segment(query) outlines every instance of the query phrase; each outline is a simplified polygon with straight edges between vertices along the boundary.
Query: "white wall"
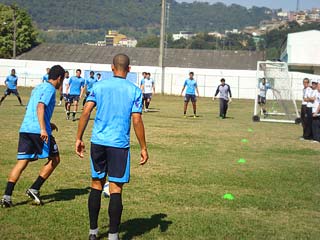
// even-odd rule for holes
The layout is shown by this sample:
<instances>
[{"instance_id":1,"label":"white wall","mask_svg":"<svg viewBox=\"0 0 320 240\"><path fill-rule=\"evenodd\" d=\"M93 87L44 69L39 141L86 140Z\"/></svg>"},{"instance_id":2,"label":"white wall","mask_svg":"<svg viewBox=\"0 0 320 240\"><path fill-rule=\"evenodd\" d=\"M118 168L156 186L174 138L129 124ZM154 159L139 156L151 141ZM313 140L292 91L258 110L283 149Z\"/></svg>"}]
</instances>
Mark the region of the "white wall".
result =
<instances>
[{"instance_id":1,"label":"white wall","mask_svg":"<svg viewBox=\"0 0 320 240\"><path fill-rule=\"evenodd\" d=\"M188 77L188 73L192 70L195 74L195 78L198 83L199 91L201 96L212 97L217 87L220 83L221 78L226 78L226 83L230 85L234 98L249 99L254 99L256 95L256 85L257 87L256 71L250 70L235 70L213 69L179 68L168 68L165 69L165 84L164 89L166 94L172 94L176 95L180 94L184 82ZM69 62L58 62L36 61L22 60L0 59L0 85L4 85L5 77L10 74L10 69L15 68L19 79L19 85L33 87L41 83L42 76L45 74L46 68L54 65L59 64L69 71L72 76L74 74L76 69L80 68L84 72L85 70L102 71L110 71L111 66L106 64L75 63ZM151 73L151 77L155 79L156 87L156 92L161 92L161 70L159 67L143 66L132 66L131 71L138 73L139 79L137 79L137 83L141 77L141 73L145 71ZM317 76L303 73L291 72L290 75L292 79L294 92L297 99L301 98L302 79L306 77L320 79L319 75Z\"/></svg>"}]
</instances>

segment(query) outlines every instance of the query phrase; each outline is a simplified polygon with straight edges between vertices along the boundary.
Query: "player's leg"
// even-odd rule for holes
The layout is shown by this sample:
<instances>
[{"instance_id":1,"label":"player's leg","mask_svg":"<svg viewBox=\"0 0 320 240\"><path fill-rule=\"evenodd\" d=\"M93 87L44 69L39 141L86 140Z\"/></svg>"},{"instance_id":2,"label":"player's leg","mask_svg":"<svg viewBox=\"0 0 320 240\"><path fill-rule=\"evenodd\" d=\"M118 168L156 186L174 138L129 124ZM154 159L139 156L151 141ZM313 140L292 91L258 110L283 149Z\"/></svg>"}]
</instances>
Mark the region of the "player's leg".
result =
<instances>
[{"instance_id":1,"label":"player's leg","mask_svg":"<svg viewBox=\"0 0 320 240\"><path fill-rule=\"evenodd\" d=\"M197 111L196 106L196 96L195 95L191 97L193 98L191 99L193 108L194 118L196 117L196 109Z\"/></svg>"},{"instance_id":2,"label":"player's leg","mask_svg":"<svg viewBox=\"0 0 320 240\"><path fill-rule=\"evenodd\" d=\"M319 142L320 142L320 118L318 117L314 117L312 122L312 126L313 140Z\"/></svg>"},{"instance_id":3,"label":"player's leg","mask_svg":"<svg viewBox=\"0 0 320 240\"><path fill-rule=\"evenodd\" d=\"M224 117L225 119L227 114L228 108L228 100L224 100Z\"/></svg>"},{"instance_id":4,"label":"player's leg","mask_svg":"<svg viewBox=\"0 0 320 240\"><path fill-rule=\"evenodd\" d=\"M312 108L308 107L307 106L306 112L307 110L306 129L306 139L310 140L313 139L312 124L313 119L312 114Z\"/></svg>"},{"instance_id":5,"label":"player's leg","mask_svg":"<svg viewBox=\"0 0 320 240\"><path fill-rule=\"evenodd\" d=\"M220 118L224 118L224 99L222 98L218 99L220 100L219 105L220 109L219 110L219 114Z\"/></svg>"},{"instance_id":6,"label":"player's leg","mask_svg":"<svg viewBox=\"0 0 320 240\"><path fill-rule=\"evenodd\" d=\"M66 107L66 115L67 115L66 119L68 120L70 119L70 115L71 105L73 102L73 96L69 95L67 98Z\"/></svg>"},{"instance_id":7,"label":"player's leg","mask_svg":"<svg viewBox=\"0 0 320 240\"><path fill-rule=\"evenodd\" d=\"M9 89L6 89L3 96L2 97L0 101L0 106L2 103L9 94L8 90L9 92Z\"/></svg>"},{"instance_id":8,"label":"player's leg","mask_svg":"<svg viewBox=\"0 0 320 240\"><path fill-rule=\"evenodd\" d=\"M13 92L18 99L19 102L22 107L23 105L23 104L20 96L17 90L16 90Z\"/></svg>"},{"instance_id":9,"label":"player's leg","mask_svg":"<svg viewBox=\"0 0 320 240\"><path fill-rule=\"evenodd\" d=\"M187 94L186 93L184 100L184 117L186 117L187 110L189 101L190 101L190 96Z\"/></svg>"},{"instance_id":10,"label":"player's leg","mask_svg":"<svg viewBox=\"0 0 320 240\"><path fill-rule=\"evenodd\" d=\"M151 101L151 97L149 94L146 100L146 111L148 111L149 110L149 106Z\"/></svg>"},{"instance_id":11,"label":"player's leg","mask_svg":"<svg viewBox=\"0 0 320 240\"><path fill-rule=\"evenodd\" d=\"M113 240L119 240L119 227L121 222L121 218L123 209L122 200L122 188L125 183L129 182L130 174L130 152L128 148L124 149L114 148L109 147L107 155L108 155L108 176L109 182L110 199L108 211L109 215L109 232L108 239Z\"/></svg>"},{"instance_id":12,"label":"player's leg","mask_svg":"<svg viewBox=\"0 0 320 240\"><path fill-rule=\"evenodd\" d=\"M88 207L90 227L89 234L89 239L98 239L98 220L101 204L101 194L106 180L107 170L107 162L106 147L104 146L98 145L91 143L90 156L91 175L92 179L91 184L91 189L88 200Z\"/></svg>"},{"instance_id":13,"label":"player's leg","mask_svg":"<svg viewBox=\"0 0 320 240\"><path fill-rule=\"evenodd\" d=\"M43 142L41 143L43 144L41 153L38 158L44 158L48 157L48 161L47 162L41 169L37 178L31 186L26 192L27 195L34 200L34 203L39 205L43 204L40 198L40 189L45 182L50 176L53 172L60 162L60 159L58 147L53 136L49 136L49 144L47 144Z\"/></svg>"},{"instance_id":14,"label":"player's leg","mask_svg":"<svg viewBox=\"0 0 320 240\"><path fill-rule=\"evenodd\" d=\"M306 138L306 113L307 115L306 110L306 105L301 105L301 117L300 115L303 132L301 140L302 138L302 140Z\"/></svg>"},{"instance_id":15,"label":"player's leg","mask_svg":"<svg viewBox=\"0 0 320 240\"><path fill-rule=\"evenodd\" d=\"M30 161L25 159L23 160L18 160L16 164L11 171L8 177L8 179L6 187L3 198L1 200L1 206L4 207L10 207L12 206L12 202L11 197L13 193L14 188L22 173L27 166L29 162Z\"/></svg>"},{"instance_id":16,"label":"player's leg","mask_svg":"<svg viewBox=\"0 0 320 240\"><path fill-rule=\"evenodd\" d=\"M73 119L71 120L76 121L76 115L78 108L79 101L79 97L77 96L75 99L74 104L73 117L72 115Z\"/></svg>"}]
</instances>

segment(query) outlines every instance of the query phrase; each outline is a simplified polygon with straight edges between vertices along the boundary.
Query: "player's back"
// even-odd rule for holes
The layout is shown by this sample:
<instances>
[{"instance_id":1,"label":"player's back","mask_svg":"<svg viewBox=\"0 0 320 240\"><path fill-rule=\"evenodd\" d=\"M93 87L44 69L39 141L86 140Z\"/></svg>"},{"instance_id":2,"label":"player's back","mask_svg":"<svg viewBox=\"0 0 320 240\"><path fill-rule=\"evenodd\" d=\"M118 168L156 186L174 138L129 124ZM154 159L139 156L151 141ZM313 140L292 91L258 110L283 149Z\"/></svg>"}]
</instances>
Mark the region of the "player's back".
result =
<instances>
[{"instance_id":1,"label":"player's back","mask_svg":"<svg viewBox=\"0 0 320 240\"><path fill-rule=\"evenodd\" d=\"M17 84L17 80L18 80L17 76L9 75L6 79L6 83L9 89L16 89Z\"/></svg>"},{"instance_id":2,"label":"player's back","mask_svg":"<svg viewBox=\"0 0 320 240\"><path fill-rule=\"evenodd\" d=\"M92 134L91 142L101 145L113 147L125 148L129 147L131 120L131 114L135 112L142 112L142 94L140 89L132 83L123 78L115 77L111 77L103 81L95 83L87 101L94 101L97 107L97 111Z\"/></svg>"}]
</instances>

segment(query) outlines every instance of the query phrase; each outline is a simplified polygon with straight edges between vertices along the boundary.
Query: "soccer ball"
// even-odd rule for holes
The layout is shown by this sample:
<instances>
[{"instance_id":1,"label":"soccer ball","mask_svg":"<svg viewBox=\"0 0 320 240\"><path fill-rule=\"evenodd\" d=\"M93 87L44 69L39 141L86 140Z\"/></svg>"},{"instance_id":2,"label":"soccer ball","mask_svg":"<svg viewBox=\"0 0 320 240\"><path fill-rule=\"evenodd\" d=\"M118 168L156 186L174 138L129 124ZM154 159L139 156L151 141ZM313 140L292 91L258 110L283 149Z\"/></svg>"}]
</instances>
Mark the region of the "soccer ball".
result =
<instances>
[{"instance_id":1,"label":"soccer ball","mask_svg":"<svg viewBox=\"0 0 320 240\"><path fill-rule=\"evenodd\" d=\"M109 186L109 182L106 182L103 189L103 195L104 197L109 198L110 196Z\"/></svg>"}]
</instances>

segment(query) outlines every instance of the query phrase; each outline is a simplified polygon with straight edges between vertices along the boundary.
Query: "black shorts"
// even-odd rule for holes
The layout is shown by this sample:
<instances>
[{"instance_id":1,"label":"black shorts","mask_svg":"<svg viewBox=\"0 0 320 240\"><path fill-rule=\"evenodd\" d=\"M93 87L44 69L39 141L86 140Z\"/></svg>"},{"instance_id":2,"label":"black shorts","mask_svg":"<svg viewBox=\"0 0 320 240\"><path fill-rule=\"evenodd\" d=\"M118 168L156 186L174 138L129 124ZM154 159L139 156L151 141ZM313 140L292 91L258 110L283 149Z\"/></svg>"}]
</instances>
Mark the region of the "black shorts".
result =
<instances>
[{"instance_id":1,"label":"black shorts","mask_svg":"<svg viewBox=\"0 0 320 240\"><path fill-rule=\"evenodd\" d=\"M143 94L143 99L145 100L152 99L152 93L146 93L148 94Z\"/></svg>"},{"instance_id":2,"label":"black shorts","mask_svg":"<svg viewBox=\"0 0 320 240\"><path fill-rule=\"evenodd\" d=\"M109 182L124 183L129 182L130 176L130 152L129 148L119 148L104 146L92 143L91 144L91 165L92 179L104 179L107 175Z\"/></svg>"},{"instance_id":3,"label":"black shorts","mask_svg":"<svg viewBox=\"0 0 320 240\"><path fill-rule=\"evenodd\" d=\"M63 94L63 97L65 102L69 102L69 95L67 94Z\"/></svg>"},{"instance_id":4,"label":"black shorts","mask_svg":"<svg viewBox=\"0 0 320 240\"><path fill-rule=\"evenodd\" d=\"M77 101L78 102L80 98L80 95L68 95L68 102L73 103L75 101Z\"/></svg>"},{"instance_id":5,"label":"black shorts","mask_svg":"<svg viewBox=\"0 0 320 240\"><path fill-rule=\"evenodd\" d=\"M196 95L186 94L184 100L185 102L189 102L191 99L191 102L196 102L197 100Z\"/></svg>"},{"instance_id":6,"label":"black shorts","mask_svg":"<svg viewBox=\"0 0 320 240\"><path fill-rule=\"evenodd\" d=\"M7 88L4 93L6 95L10 95L11 93L15 95L15 96L19 96L18 90L16 89L11 89Z\"/></svg>"},{"instance_id":7,"label":"black shorts","mask_svg":"<svg viewBox=\"0 0 320 240\"><path fill-rule=\"evenodd\" d=\"M25 159L32 161L39 159L41 159L51 157L55 157L59 155L59 152L58 147L53 136L49 136L48 144L45 142L40 138L40 134L28 133L19 133L19 137L18 150L17 159L20 160L27 160Z\"/></svg>"},{"instance_id":8,"label":"black shorts","mask_svg":"<svg viewBox=\"0 0 320 240\"><path fill-rule=\"evenodd\" d=\"M266 104L266 97L261 97L263 96L258 95L258 104Z\"/></svg>"}]
</instances>

